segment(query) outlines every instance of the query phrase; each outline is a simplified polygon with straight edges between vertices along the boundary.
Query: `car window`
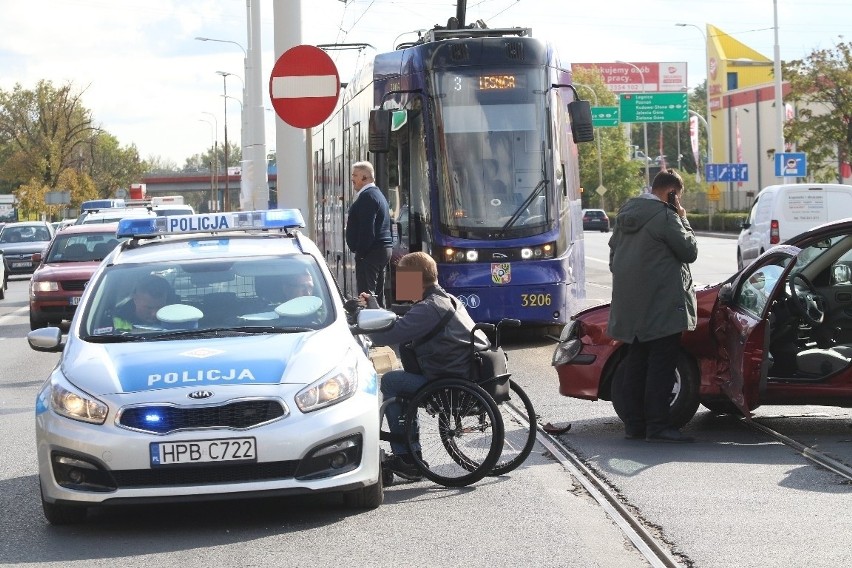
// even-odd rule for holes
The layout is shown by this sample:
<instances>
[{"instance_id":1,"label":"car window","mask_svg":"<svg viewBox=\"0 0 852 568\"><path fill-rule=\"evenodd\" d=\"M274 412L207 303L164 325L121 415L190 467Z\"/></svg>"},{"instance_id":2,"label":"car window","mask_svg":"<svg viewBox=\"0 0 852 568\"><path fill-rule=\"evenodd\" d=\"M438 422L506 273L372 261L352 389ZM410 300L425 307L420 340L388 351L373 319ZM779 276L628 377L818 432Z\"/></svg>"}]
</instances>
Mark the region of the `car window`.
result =
<instances>
[{"instance_id":1,"label":"car window","mask_svg":"<svg viewBox=\"0 0 852 568\"><path fill-rule=\"evenodd\" d=\"M0 243L39 242L50 241L51 235L46 226L38 226L26 225L24 226L5 226L0 236Z\"/></svg>"},{"instance_id":2,"label":"car window","mask_svg":"<svg viewBox=\"0 0 852 568\"><path fill-rule=\"evenodd\" d=\"M779 286L783 285L780 277L790 258L778 259L777 264L770 264L762 266L742 282L740 289L734 300L734 305L755 315L761 317L767 304Z\"/></svg>"},{"instance_id":3,"label":"car window","mask_svg":"<svg viewBox=\"0 0 852 568\"><path fill-rule=\"evenodd\" d=\"M121 241L115 237L114 233L98 234L86 234L64 235L60 233L53 242L47 256L46 262L50 263L67 262L96 261L103 260Z\"/></svg>"},{"instance_id":4,"label":"car window","mask_svg":"<svg viewBox=\"0 0 852 568\"><path fill-rule=\"evenodd\" d=\"M152 263L141 265L121 264L108 267L94 284L90 302L84 308L84 336L117 336L130 334L153 337L169 330L197 330L202 333L205 329L268 327L317 329L329 325L333 319L330 291L316 262L309 255L293 255L285 257L263 257L224 261L216 260ZM288 303L303 296L314 296L317 301ZM147 294L140 292L143 282L152 284L153 291ZM158 311L167 306L171 307L167 315Z\"/></svg>"}]
</instances>

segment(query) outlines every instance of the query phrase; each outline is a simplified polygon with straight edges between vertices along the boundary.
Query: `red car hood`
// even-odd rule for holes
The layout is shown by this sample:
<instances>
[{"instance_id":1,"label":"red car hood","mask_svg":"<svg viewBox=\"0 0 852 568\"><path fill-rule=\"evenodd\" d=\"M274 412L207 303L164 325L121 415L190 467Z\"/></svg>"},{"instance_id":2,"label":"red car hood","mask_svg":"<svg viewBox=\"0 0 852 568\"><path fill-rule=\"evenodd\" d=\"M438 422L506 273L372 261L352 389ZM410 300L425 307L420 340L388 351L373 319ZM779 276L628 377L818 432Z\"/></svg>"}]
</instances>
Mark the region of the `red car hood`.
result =
<instances>
[{"instance_id":1,"label":"red car hood","mask_svg":"<svg viewBox=\"0 0 852 568\"><path fill-rule=\"evenodd\" d=\"M43 264L38 268L33 276L33 280L42 281L89 280L100 264L100 261L87 261L83 262L71 262Z\"/></svg>"},{"instance_id":2,"label":"red car hood","mask_svg":"<svg viewBox=\"0 0 852 568\"><path fill-rule=\"evenodd\" d=\"M607 303L585 309L577 313L572 319L580 320L587 324L586 328L590 335L594 333L602 336L606 334L610 309L610 303ZM706 286L696 290L698 326L700 329L702 323L706 323L711 317L713 308L716 302L722 283ZM596 336L592 338L595 343L601 342L601 337Z\"/></svg>"}]
</instances>

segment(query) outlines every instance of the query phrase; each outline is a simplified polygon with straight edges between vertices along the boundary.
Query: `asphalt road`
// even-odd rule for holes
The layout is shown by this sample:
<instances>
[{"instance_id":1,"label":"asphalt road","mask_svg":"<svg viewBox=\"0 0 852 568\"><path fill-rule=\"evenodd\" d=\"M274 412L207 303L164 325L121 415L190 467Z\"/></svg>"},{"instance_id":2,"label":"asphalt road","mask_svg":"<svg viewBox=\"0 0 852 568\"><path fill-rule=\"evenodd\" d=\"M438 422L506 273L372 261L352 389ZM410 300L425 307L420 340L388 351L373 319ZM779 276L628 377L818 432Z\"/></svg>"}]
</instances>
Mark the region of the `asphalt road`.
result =
<instances>
[{"instance_id":1,"label":"asphalt road","mask_svg":"<svg viewBox=\"0 0 852 568\"><path fill-rule=\"evenodd\" d=\"M32 410L36 389L58 359L56 355L34 353L27 346L26 280L14 280L0 307L0 430L5 434L0 456L0 565L159 566L321 566L347 564L373 566L644 566L648 565L579 485L537 445L530 462L506 477L485 480L468 489L446 490L427 482L399 484L386 489L386 503L375 512L349 513L334 498L274 500L181 506L108 509L83 526L52 528L41 517L34 450ZM529 333L511 338L507 344L513 377L531 396L541 423L573 424L561 440L581 455L687 565L700 567L849 566L852 554L847 536L852 533L852 489L837 476L815 466L790 449L728 417L717 417L702 409L686 429L699 440L687 446L626 441L610 403L569 399L558 395L556 374L550 364L554 343L549 339ZM827 407L763 407L757 411L775 427L840 454L852 447L851 411ZM717 281L734 272L736 241L702 236L694 276L700 285ZM606 255L607 234L587 232L587 302L608 302L610 292Z\"/></svg>"}]
</instances>

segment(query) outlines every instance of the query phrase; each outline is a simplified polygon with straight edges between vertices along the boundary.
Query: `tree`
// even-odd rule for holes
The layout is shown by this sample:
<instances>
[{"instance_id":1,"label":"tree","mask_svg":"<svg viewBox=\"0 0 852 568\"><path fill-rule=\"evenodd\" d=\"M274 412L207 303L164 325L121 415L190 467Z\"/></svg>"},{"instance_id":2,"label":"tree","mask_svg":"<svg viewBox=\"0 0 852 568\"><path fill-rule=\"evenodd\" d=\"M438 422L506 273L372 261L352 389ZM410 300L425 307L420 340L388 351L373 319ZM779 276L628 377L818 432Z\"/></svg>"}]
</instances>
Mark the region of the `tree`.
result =
<instances>
[{"instance_id":1,"label":"tree","mask_svg":"<svg viewBox=\"0 0 852 568\"><path fill-rule=\"evenodd\" d=\"M818 181L824 182L842 179L839 162L849 162L852 145L852 43L841 43L830 49L817 49L805 58L784 63L783 76L790 84L790 91L786 100L797 103L797 116L785 124L784 132L786 141L795 144L798 151L805 152L808 157L808 174Z\"/></svg>"},{"instance_id":2,"label":"tree","mask_svg":"<svg viewBox=\"0 0 852 568\"><path fill-rule=\"evenodd\" d=\"M25 184L24 194L37 195L36 186L47 191L65 191L67 180L59 180L66 170L74 170L80 179L79 186L88 199L113 196L116 190L140 179L144 169L134 145L122 147L116 138L95 125L90 111L82 105L82 92L76 90L70 82L58 88L48 81L40 81L33 90L25 89L18 83L11 92L0 91L0 188L9 191ZM46 204L32 204L32 212L47 211ZM96 189L90 194L89 185Z\"/></svg>"},{"instance_id":3,"label":"tree","mask_svg":"<svg viewBox=\"0 0 852 568\"><path fill-rule=\"evenodd\" d=\"M93 199L98 197L106 198L115 196L116 189L127 188L132 183L138 183L146 170L145 164L139 160L137 148L133 145L122 147L116 137L101 130L93 137L92 142L87 149L90 153L82 164L87 165L97 193Z\"/></svg>"},{"instance_id":4,"label":"tree","mask_svg":"<svg viewBox=\"0 0 852 568\"><path fill-rule=\"evenodd\" d=\"M179 172L180 170L176 162L170 159L159 156L152 155L145 159L143 165L144 169L144 173L148 174L155 173L168 173Z\"/></svg>"},{"instance_id":5,"label":"tree","mask_svg":"<svg viewBox=\"0 0 852 568\"><path fill-rule=\"evenodd\" d=\"M217 164L220 171L224 176L225 150L224 145L219 145L214 153L213 147L208 148L203 154L194 154L186 159L183 169L184 172L205 171L210 171L212 163L212 169L217 169ZM242 158L241 149L238 144L229 140L228 145L228 167L234 167L240 165Z\"/></svg>"},{"instance_id":6,"label":"tree","mask_svg":"<svg viewBox=\"0 0 852 568\"><path fill-rule=\"evenodd\" d=\"M627 199L637 194L642 185L635 162L629 159L628 144L624 137L622 128L603 127L595 129L595 136L600 138L602 173L602 182L599 178L598 157L598 142L578 144L579 152L581 186L584 188L583 201L584 207L598 207L602 201L605 209L615 210ZM600 73L579 69L572 74L581 98L589 100L593 106L617 106L618 102L616 95L609 90L603 82ZM595 190L601 183L607 190L602 200ZM594 96L590 96L589 90L594 91Z\"/></svg>"},{"instance_id":7,"label":"tree","mask_svg":"<svg viewBox=\"0 0 852 568\"><path fill-rule=\"evenodd\" d=\"M81 157L87 145L91 143L98 131L93 122L90 111L83 106L81 100L82 93L74 90L70 82L56 89L51 82L41 80L33 90L24 89L20 84L16 84L11 94L0 90L0 139L5 148L4 174L20 181L35 179L48 187L56 187L60 173L66 168L74 166L81 167Z\"/></svg>"},{"instance_id":8,"label":"tree","mask_svg":"<svg viewBox=\"0 0 852 568\"><path fill-rule=\"evenodd\" d=\"M14 192L23 218L28 218L34 214L44 214L49 219L60 219L66 207L78 209L83 201L98 199L98 191L92 179L86 174L71 168L66 168L59 174L56 187L51 187L37 179L33 178L18 187ZM66 205L52 204L48 205L46 197L48 192L54 191L70 192L70 204Z\"/></svg>"}]
</instances>

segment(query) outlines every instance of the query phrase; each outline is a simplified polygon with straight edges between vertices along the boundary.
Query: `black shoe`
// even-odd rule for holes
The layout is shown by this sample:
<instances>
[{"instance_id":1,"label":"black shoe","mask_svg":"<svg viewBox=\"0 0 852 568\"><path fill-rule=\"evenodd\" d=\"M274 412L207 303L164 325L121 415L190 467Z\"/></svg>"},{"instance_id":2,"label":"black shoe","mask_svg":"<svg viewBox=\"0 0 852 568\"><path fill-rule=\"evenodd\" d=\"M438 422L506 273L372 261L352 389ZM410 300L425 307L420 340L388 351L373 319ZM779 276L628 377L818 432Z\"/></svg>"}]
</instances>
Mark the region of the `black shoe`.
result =
<instances>
[{"instance_id":1,"label":"black shoe","mask_svg":"<svg viewBox=\"0 0 852 568\"><path fill-rule=\"evenodd\" d=\"M645 431L634 432L632 431L626 431L624 438L628 440L644 440L646 437Z\"/></svg>"},{"instance_id":2,"label":"black shoe","mask_svg":"<svg viewBox=\"0 0 852 568\"><path fill-rule=\"evenodd\" d=\"M683 434L678 429L668 428L649 435L645 438L646 442L685 443L694 442L694 438Z\"/></svg>"},{"instance_id":3,"label":"black shoe","mask_svg":"<svg viewBox=\"0 0 852 568\"><path fill-rule=\"evenodd\" d=\"M423 474L408 454L402 454L398 455L393 455L385 461L384 466L395 474L409 481L419 481L423 479Z\"/></svg>"}]
</instances>

